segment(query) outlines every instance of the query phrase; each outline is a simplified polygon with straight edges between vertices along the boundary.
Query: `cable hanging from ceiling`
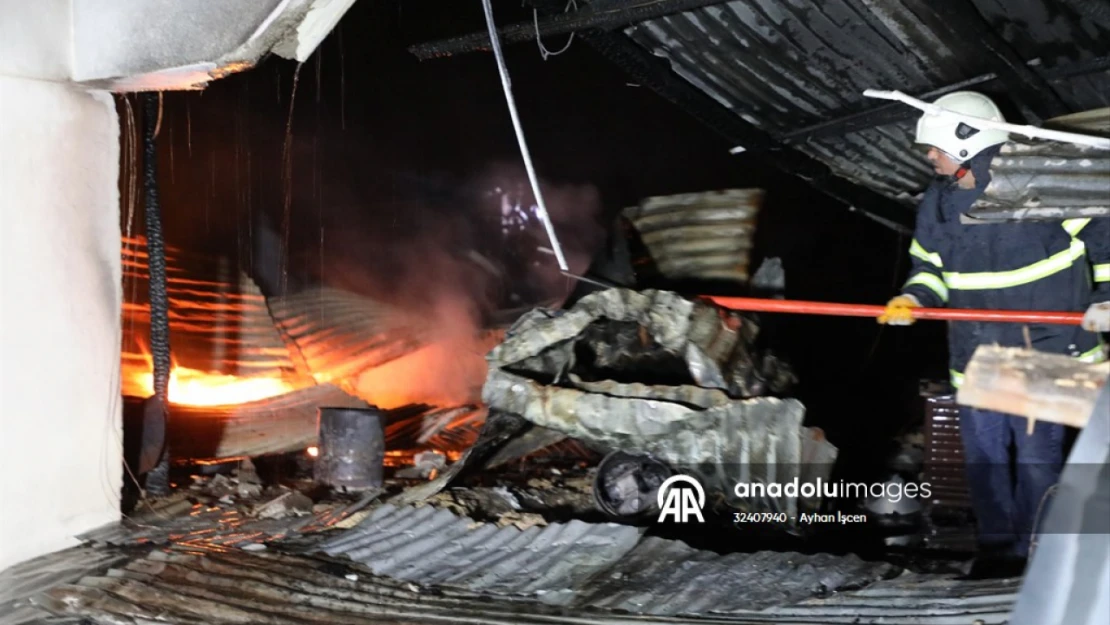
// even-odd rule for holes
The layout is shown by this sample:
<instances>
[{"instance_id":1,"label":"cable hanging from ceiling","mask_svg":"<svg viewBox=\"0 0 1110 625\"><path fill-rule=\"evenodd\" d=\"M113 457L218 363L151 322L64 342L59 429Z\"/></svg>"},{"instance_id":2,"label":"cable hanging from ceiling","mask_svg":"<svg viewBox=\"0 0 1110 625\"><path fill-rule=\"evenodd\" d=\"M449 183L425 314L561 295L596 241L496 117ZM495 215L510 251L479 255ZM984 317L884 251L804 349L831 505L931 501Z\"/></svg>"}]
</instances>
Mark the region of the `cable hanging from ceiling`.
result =
<instances>
[{"instance_id":1,"label":"cable hanging from ceiling","mask_svg":"<svg viewBox=\"0 0 1110 625\"><path fill-rule=\"evenodd\" d=\"M536 42L543 60L545 61L552 57L565 53L571 46L575 37L575 33L571 32L566 44L559 51L551 51L544 45L540 31L538 19L538 10L533 7L533 15L536 38ZM569 12L572 6L577 13L578 7L577 0L569 0L564 9L564 14Z\"/></svg>"}]
</instances>

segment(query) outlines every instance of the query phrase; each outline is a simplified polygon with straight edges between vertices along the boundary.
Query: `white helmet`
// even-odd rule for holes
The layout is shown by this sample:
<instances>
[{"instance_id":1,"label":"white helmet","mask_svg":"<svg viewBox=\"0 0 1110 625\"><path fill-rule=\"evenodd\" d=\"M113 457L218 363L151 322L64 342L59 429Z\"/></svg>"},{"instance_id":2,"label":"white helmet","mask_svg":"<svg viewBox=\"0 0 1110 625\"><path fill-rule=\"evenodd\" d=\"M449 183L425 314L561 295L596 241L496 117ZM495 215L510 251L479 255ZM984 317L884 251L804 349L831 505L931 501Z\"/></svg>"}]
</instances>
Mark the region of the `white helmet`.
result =
<instances>
[{"instance_id":1,"label":"white helmet","mask_svg":"<svg viewBox=\"0 0 1110 625\"><path fill-rule=\"evenodd\" d=\"M983 129L975 127L974 123L967 123L945 116L939 116L926 113L919 119L916 130L916 142L933 146L944 152L959 162L964 162L990 146L1006 142L1009 136L1007 132L988 128ZM966 115L1001 122L1005 120L1000 110L991 99L977 92L962 91L945 95L934 102L937 106Z\"/></svg>"}]
</instances>

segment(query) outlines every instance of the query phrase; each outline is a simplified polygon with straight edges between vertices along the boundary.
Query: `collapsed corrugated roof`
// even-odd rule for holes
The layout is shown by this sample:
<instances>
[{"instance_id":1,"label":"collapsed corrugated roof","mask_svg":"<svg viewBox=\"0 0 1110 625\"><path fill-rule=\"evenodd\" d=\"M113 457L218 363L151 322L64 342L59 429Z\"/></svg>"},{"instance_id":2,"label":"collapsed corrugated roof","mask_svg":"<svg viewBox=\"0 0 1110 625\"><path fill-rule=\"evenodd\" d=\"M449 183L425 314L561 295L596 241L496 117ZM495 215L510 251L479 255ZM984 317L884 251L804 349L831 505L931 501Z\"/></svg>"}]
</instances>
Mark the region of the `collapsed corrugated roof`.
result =
<instances>
[{"instance_id":1,"label":"collapsed corrugated roof","mask_svg":"<svg viewBox=\"0 0 1110 625\"><path fill-rule=\"evenodd\" d=\"M899 0L882 3L865 0L831 0L819 3L766 0L758 2L729 2L633 25L624 31L638 44L669 61L675 72L743 119L825 163L837 173L895 199L908 200L920 192L932 173L912 147L912 119L857 128L821 126L850 112L880 108L861 96L867 88L894 88L913 93L928 93L970 81L977 88L997 90L1000 60L990 49L986 29L978 40L967 41L966 32L953 23L960 15L970 25L973 16L923 0ZM1107 105L1110 89L1110 73L1104 70L1078 76L1064 75L1069 66L1107 52L1105 42L1110 35L1110 15L1081 14L1078 2L1035 0L1001 3L994 0L976 0L973 5L999 30L988 34L1005 39L1025 62L1040 61L1031 71L1052 87L1043 99L1060 101L1064 113ZM1040 101L1023 101L1024 93L1006 93L1024 107L1041 108ZM903 118L916 117L916 112L906 107Z\"/></svg>"},{"instance_id":2,"label":"collapsed corrugated roof","mask_svg":"<svg viewBox=\"0 0 1110 625\"><path fill-rule=\"evenodd\" d=\"M166 250L167 287L170 300L170 338L174 361L178 366L200 371L217 371L224 374L244 376L277 376L294 368L285 344L268 310L264 296L255 284L225 259L187 253L170 245ZM150 317L147 287L148 275L145 237L131 237L122 240L123 289L122 393L127 396L144 397L151 393L139 380L152 369L149 353Z\"/></svg>"},{"instance_id":3,"label":"collapsed corrugated roof","mask_svg":"<svg viewBox=\"0 0 1110 625\"><path fill-rule=\"evenodd\" d=\"M897 103L879 103L863 97L864 89L896 89L928 99L965 88L985 91L1009 104L1011 120L1033 122L1110 105L1110 11L1084 0L969 0L937 3L926 0L830 0L806 3L796 0L660 0L648 3L625 0L592 0L567 13L554 3L536 3L543 18L499 28L502 41L509 44L572 31L640 84L650 88L758 158L801 176L816 188L893 227L905 230L912 225L912 203L932 174L912 148L912 122L918 111ZM490 48L488 34L475 33L410 47L421 59Z\"/></svg>"},{"instance_id":4,"label":"collapsed corrugated roof","mask_svg":"<svg viewBox=\"0 0 1110 625\"><path fill-rule=\"evenodd\" d=\"M428 325L399 314L395 308L354 293L327 287L314 288L286 296L266 298L257 285L227 259L168 247L167 252L167 277L170 300L170 342L175 374L171 377L170 398L174 425L170 430L170 445L175 456L197 459L263 455L302 449L316 441L316 409L321 406L361 408L377 398L359 389L360 374L418 351L432 342ZM123 239L124 290L121 394L140 399L152 395L151 366L147 346L150 329L145 238L135 237ZM448 404L444 412L425 405L391 412L388 436L391 448L410 449L425 445L445 450L464 450L476 437L484 415L475 405L461 411Z\"/></svg>"},{"instance_id":5,"label":"collapsed corrugated roof","mask_svg":"<svg viewBox=\"0 0 1110 625\"><path fill-rule=\"evenodd\" d=\"M643 536L641 528L574 521L524 529L481 522L437 508L384 505L351 518L371 497L349 505L333 502L308 515L253 519L233 504L195 504L183 497L158 503L138 524L105 528L86 537L90 544L5 571L0 589L0 624L43 622L43 611L108 623L349 623L472 623L506 625L569 623L627 625L635 623L772 625L878 623L890 625L1001 625L1009 617L1019 580L965 581L946 575L909 574L892 565L849 556L768 552L720 554L694 549L682 542Z\"/></svg>"},{"instance_id":6,"label":"collapsed corrugated roof","mask_svg":"<svg viewBox=\"0 0 1110 625\"><path fill-rule=\"evenodd\" d=\"M321 287L290 295L270 298L269 306L277 325L290 340L296 353L313 377L321 381L337 381L352 380L364 371L411 353L425 344L428 331L407 322L394 308L359 295L330 287Z\"/></svg>"},{"instance_id":7,"label":"collapsed corrugated roof","mask_svg":"<svg viewBox=\"0 0 1110 625\"><path fill-rule=\"evenodd\" d=\"M426 332L415 326L390 306L337 288L319 287L284 296L266 298L256 284L225 258L185 252L171 247L167 249L167 269L170 300L171 353L177 366L202 371L241 376L279 376L293 374L319 381L343 382L368 369L393 360L424 346ZM148 394L134 383L138 373L149 372L149 307L144 286L147 281L145 239L139 237L123 240L123 263L125 268L124 337L124 394L141 397Z\"/></svg>"},{"instance_id":8,"label":"collapsed corrugated roof","mask_svg":"<svg viewBox=\"0 0 1110 625\"><path fill-rule=\"evenodd\" d=\"M773 497L738 500L730 490L736 482L828 479L837 449L803 426L804 408L798 400L759 396L793 376L773 359L757 353L753 345L758 330L751 322L703 302L686 299L672 292L612 289L587 295L567 311L534 311L521 318L487 357L490 365L482 397L491 408L522 416L530 422L605 449L646 452L675 467L681 467L699 477L708 490L724 493L728 503L747 510L784 511L791 515L818 505L819 497ZM626 382L606 376L609 370L636 371L638 366L651 367L655 383Z\"/></svg>"},{"instance_id":9,"label":"collapsed corrugated roof","mask_svg":"<svg viewBox=\"0 0 1110 625\"><path fill-rule=\"evenodd\" d=\"M631 526L585 523L575 520L522 530L511 526L499 528L427 506L399 508L386 504L359 525L319 546L325 554L347 557L368 566L375 574L427 585L442 585L495 595L529 596L547 604L581 608L601 608L650 615L755 613L768 607L791 604L823 593L862 586L897 573L899 569L883 562L866 562L857 557L766 552L721 555L694 549L678 541L641 537L641 530Z\"/></svg>"},{"instance_id":10,"label":"collapsed corrugated roof","mask_svg":"<svg viewBox=\"0 0 1110 625\"><path fill-rule=\"evenodd\" d=\"M386 622L399 625L464 622L483 625L571 624L580 625L630 625L634 623L772 625L882 623L886 625L964 625L980 621L984 625L1003 625L1008 617L1017 587L1017 581L962 582L941 577L909 576L878 582L862 590L845 592L766 610L740 610L728 615L668 616L641 615L613 609L561 607L503 595L496 597L463 589L428 588L414 583L368 574L362 569L304 557L274 553L233 552L194 554L153 552L99 576L82 577L77 583L52 587L34 601L55 613L87 617L106 623L154 622L177 623L246 623L263 622L281 625L310 622L367 625ZM666 569L657 574L655 583L680 585L696 579ZM721 585L702 579L703 587L693 588L688 600Z\"/></svg>"}]
</instances>

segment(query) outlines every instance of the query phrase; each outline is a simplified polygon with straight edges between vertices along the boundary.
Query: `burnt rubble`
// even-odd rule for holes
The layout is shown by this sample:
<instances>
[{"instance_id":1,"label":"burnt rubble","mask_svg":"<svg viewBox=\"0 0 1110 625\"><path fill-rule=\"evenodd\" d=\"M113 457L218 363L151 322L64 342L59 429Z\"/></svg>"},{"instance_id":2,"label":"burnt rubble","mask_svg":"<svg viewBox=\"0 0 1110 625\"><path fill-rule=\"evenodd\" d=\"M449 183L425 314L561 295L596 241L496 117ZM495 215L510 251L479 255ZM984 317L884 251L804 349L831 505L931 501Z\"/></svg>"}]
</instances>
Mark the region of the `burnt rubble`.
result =
<instances>
[{"instance_id":1,"label":"burnt rubble","mask_svg":"<svg viewBox=\"0 0 1110 625\"><path fill-rule=\"evenodd\" d=\"M803 426L804 408L797 400L765 395L788 390L796 378L784 362L757 349L758 328L751 319L669 292L614 289L589 294L567 311L536 310L525 315L507 332L505 340L488 354L489 371L482 397L491 410L519 416L533 425L577 439L595 450L649 454L678 471L692 474L731 509L758 511L783 511L790 516L819 506L818 498L772 497L740 500L732 495L732 486L739 481L778 481L828 479L837 450L818 433Z\"/></svg>"}]
</instances>

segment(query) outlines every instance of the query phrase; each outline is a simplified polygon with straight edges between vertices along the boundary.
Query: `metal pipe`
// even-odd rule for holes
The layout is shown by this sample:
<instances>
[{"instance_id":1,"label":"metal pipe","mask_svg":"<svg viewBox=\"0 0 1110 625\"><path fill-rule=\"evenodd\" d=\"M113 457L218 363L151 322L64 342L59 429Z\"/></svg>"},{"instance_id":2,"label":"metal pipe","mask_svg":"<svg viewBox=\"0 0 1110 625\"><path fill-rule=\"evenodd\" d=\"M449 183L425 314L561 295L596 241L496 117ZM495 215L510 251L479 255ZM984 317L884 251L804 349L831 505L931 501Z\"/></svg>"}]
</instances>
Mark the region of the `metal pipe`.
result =
<instances>
[{"instance_id":1,"label":"metal pipe","mask_svg":"<svg viewBox=\"0 0 1110 625\"><path fill-rule=\"evenodd\" d=\"M751 298L706 296L710 300L725 308L742 311L835 316L866 317L878 318L887 308L882 305L848 304L806 301ZM1080 326L1084 313L1072 312L927 308L912 308L914 319L931 320L997 322L1030 323Z\"/></svg>"},{"instance_id":2,"label":"metal pipe","mask_svg":"<svg viewBox=\"0 0 1110 625\"><path fill-rule=\"evenodd\" d=\"M580 33L584 31L607 32L621 29L640 23L706 7L723 4L729 0L654 0L647 2L640 0L612 0L600 2L581 3L575 11L558 14L538 20L520 22L498 29L498 37L508 45L550 36ZM487 33L473 33L410 46L407 50L421 60L425 60L465 53L489 50Z\"/></svg>"},{"instance_id":3,"label":"metal pipe","mask_svg":"<svg viewBox=\"0 0 1110 625\"><path fill-rule=\"evenodd\" d=\"M546 206L524 136L511 88L511 82L502 52L497 30L494 22L490 0L482 0L488 30L509 111L524 163L537 205L539 215L546 231L561 272L569 272L569 268Z\"/></svg>"}]
</instances>

